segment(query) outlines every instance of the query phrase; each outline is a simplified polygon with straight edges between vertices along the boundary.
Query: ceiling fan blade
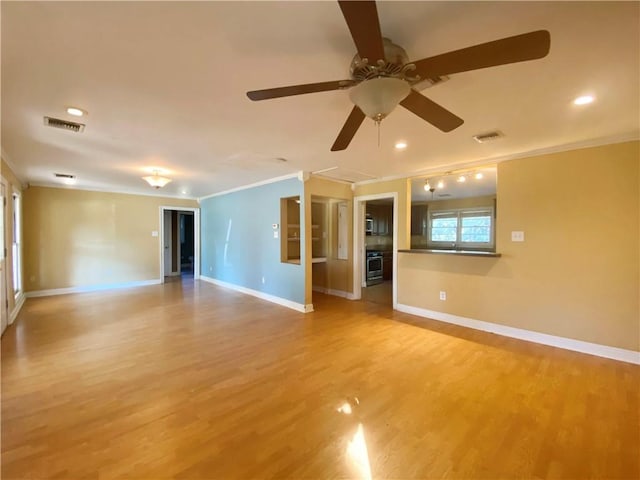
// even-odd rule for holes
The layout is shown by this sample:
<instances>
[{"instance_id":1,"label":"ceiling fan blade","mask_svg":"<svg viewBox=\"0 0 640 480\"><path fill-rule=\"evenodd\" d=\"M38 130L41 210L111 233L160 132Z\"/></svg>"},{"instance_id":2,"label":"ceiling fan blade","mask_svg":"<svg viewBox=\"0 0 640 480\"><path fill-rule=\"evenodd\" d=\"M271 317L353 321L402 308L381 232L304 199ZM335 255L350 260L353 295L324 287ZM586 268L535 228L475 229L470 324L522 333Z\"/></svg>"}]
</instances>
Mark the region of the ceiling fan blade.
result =
<instances>
[{"instance_id":1,"label":"ceiling fan blade","mask_svg":"<svg viewBox=\"0 0 640 480\"><path fill-rule=\"evenodd\" d=\"M339 81L333 81L282 87L247 92L247 95L251 100L256 101L282 97L334 90L343 89L353 86L356 82L352 80L341 80Z\"/></svg>"},{"instance_id":2,"label":"ceiling fan blade","mask_svg":"<svg viewBox=\"0 0 640 480\"><path fill-rule=\"evenodd\" d=\"M546 29L532 32L485 43L412 62L417 68L413 71L422 78L429 78L513 63L542 58L548 54L550 46L550 34Z\"/></svg>"},{"instance_id":3,"label":"ceiling fan blade","mask_svg":"<svg viewBox=\"0 0 640 480\"><path fill-rule=\"evenodd\" d=\"M365 114L361 111L359 107L355 106L354 107L342 128L331 149L331 151L338 151L346 149L365 118Z\"/></svg>"},{"instance_id":4,"label":"ceiling fan blade","mask_svg":"<svg viewBox=\"0 0 640 480\"><path fill-rule=\"evenodd\" d=\"M355 44L359 55L361 59L367 58L370 64L375 64L377 60L385 58L383 43L379 20L375 1L350 1L344 0L338 2Z\"/></svg>"},{"instance_id":5,"label":"ceiling fan blade","mask_svg":"<svg viewBox=\"0 0 640 480\"><path fill-rule=\"evenodd\" d=\"M418 92L412 89L410 93L405 99L400 102L401 105L413 113L436 127L444 132L448 132L462 125L465 122L460 118L424 96Z\"/></svg>"}]
</instances>

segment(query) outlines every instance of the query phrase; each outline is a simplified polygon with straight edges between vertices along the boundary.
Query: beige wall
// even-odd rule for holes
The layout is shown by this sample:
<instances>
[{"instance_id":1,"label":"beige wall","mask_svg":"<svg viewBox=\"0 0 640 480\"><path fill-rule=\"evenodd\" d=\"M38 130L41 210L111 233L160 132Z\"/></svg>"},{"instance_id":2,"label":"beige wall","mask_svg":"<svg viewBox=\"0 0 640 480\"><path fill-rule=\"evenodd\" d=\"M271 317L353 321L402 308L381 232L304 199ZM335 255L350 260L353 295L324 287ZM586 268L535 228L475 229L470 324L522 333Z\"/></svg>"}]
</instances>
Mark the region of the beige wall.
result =
<instances>
[{"instance_id":1,"label":"beige wall","mask_svg":"<svg viewBox=\"0 0 640 480\"><path fill-rule=\"evenodd\" d=\"M410 234L410 222L411 218L410 199L411 192L410 179L399 179L355 186L354 197L372 195L382 193L389 193L398 192L398 205L397 209L398 213L398 249L404 249L409 248Z\"/></svg>"},{"instance_id":2,"label":"beige wall","mask_svg":"<svg viewBox=\"0 0 640 480\"><path fill-rule=\"evenodd\" d=\"M13 257L12 250L13 212L13 203L11 200L12 193L15 191L22 192L22 184L8 165L3 159L0 159L0 173L7 188L5 194L7 198L5 234L5 245L7 249L7 256L4 264L6 269L7 291L8 309L9 313L13 312L16 305L15 298L15 292L13 286Z\"/></svg>"},{"instance_id":3,"label":"beige wall","mask_svg":"<svg viewBox=\"0 0 640 480\"><path fill-rule=\"evenodd\" d=\"M159 231L159 206L198 207L197 202L192 200L98 192L62 188L30 187L23 192L24 205L24 282L26 291L114 284L157 279L160 277L159 260L159 237L152 237L152 231Z\"/></svg>"},{"instance_id":4,"label":"beige wall","mask_svg":"<svg viewBox=\"0 0 640 480\"><path fill-rule=\"evenodd\" d=\"M311 303L312 293L312 286L314 286L351 293L353 289L353 262L352 258L353 244L352 231L353 193L351 185L318 177L312 176L305 183L305 197L309 203L312 196L333 200L327 203L328 231L327 263L319 264L313 264L312 268L306 270L306 287L308 298L307 303ZM348 215L347 223L349 227L348 242L348 260L341 260L337 259L338 250L337 246L338 240L338 209L337 200L346 202ZM311 245L307 250L307 265L311 265ZM310 230L306 235L310 242L311 235ZM311 227L311 220L306 224Z\"/></svg>"},{"instance_id":5,"label":"beige wall","mask_svg":"<svg viewBox=\"0 0 640 480\"><path fill-rule=\"evenodd\" d=\"M633 350L640 350L640 152L638 141L502 162L498 167L497 220L497 251L503 254L501 258L483 258L443 255L401 253L399 259L398 302L402 304L564 337ZM513 230L525 231L525 243L510 242ZM439 301L439 290L447 290L447 301Z\"/></svg>"}]
</instances>

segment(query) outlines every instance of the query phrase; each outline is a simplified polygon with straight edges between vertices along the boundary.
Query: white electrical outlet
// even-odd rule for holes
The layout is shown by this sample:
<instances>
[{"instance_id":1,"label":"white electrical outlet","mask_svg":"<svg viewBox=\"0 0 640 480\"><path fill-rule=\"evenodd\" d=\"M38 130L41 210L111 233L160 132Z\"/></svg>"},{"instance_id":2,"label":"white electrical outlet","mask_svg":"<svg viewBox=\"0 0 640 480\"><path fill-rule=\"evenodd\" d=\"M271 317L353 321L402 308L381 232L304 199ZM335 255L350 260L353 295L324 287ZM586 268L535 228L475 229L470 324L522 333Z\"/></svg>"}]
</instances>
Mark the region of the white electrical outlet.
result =
<instances>
[{"instance_id":1,"label":"white electrical outlet","mask_svg":"<svg viewBox=\"0 0 640 480\"><path fill-rule=\"evenodd\" d=\"M265 278L266 277L262 276L261 281L262 284L265 284Z\"/></svg>"},{"instance_id":2,"label":"white electrical outlet","mask_svg":"<svg viewBox=\"0 0 640 480\"><path fill-rule=\"evenodd\" d=\"M524 231L512 231L511 234L511 240L514 242L524 242L525 240L525 236Z\"/></svg>"},{"instance_id":3,"label":"white electrical outlet","mask_svg":"<svg viewBox=\"0 0 640 480\"><path fill-rule=\"evenodd\" d=\"M210 273L212 271L213 269L213 268L211 265L209 268Z\"/></svg>"},{"instance_id":4,"label":"white electrical outlet","mask_svg":"<svg viewBox=\"0 0 640 480\"><path fill-rule=\"evenodd\" d=\"M152 231L151 234L152 237L157 237L159 236L159 232L157 231Z\"/></svg>"},{"instance_id":5,"label":"white electrical outlet","mask_svg":"<svg viewBox=\"0 0 640 480\"><path fill-rule=\"evenodd\" d=\"M443 301L445 301L447 297L446 291L440 291L439 294L439 299Z\"/></svg>"}]
</instances>

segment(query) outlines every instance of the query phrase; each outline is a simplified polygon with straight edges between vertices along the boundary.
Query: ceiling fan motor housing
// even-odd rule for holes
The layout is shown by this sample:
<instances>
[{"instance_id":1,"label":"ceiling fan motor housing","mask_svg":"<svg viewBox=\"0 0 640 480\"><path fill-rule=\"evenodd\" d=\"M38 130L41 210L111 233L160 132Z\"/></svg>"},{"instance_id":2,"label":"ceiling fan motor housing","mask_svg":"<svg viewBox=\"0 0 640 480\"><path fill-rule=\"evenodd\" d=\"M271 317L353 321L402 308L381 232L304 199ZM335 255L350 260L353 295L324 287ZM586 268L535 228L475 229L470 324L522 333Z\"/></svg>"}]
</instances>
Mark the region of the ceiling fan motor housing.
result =
<instances>
[{"instance_id":1,"label":"ceiling fan motor housing","mask_svg":"<svg viewBox=\"0 0 640 480\"><path fill-rule=\"evenodd\" d=\"M403 78L406 69L402 67L409 63L408 55L404 49L385 37L383 43L385 59L361 59L357 53L350 64L350 73L352 78L357 81L362 81L373 78L382 77L394 77Z\"/></svg>"}]
</instances>

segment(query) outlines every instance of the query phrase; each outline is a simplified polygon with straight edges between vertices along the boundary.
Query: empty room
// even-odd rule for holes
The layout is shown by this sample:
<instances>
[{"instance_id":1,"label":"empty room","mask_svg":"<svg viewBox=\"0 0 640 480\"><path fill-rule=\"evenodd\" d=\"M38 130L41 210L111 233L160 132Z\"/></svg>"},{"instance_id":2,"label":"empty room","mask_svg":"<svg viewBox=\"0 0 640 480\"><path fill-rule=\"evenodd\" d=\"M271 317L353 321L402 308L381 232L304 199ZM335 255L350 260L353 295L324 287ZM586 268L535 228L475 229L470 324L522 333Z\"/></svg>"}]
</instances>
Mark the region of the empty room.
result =
<instances>
[{"instance_id":1,"label":"empty room","mask_svg":"<svg viewBox=\"0 0 640 480\"><path fill-rule=\"evenodd\" d=\"M110 2L6 1L0 3L1 41L1 361L0 472L3 479L157 479L342 478L365 479L640 479L640 2L531 2L329 1Z\"/></svg>"}]
</instances>

